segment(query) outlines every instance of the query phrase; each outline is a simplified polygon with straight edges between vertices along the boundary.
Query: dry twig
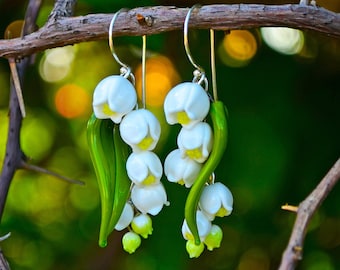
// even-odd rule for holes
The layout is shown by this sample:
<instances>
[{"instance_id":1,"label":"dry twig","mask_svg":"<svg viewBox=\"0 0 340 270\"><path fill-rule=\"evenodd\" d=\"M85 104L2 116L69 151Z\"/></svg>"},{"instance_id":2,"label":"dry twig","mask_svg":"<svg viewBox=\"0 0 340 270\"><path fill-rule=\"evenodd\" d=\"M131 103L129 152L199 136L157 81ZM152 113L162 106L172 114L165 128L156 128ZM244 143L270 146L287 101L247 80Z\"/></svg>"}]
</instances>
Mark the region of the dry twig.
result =
<instances>
[{"instance_id":1,"label":"dry twig","mask_svg":"<svg viewBox=\"0 0 340 270\"><path fill-rule=\"evenodd\" d=\"M296 219L290 238L289 242L284 252L279 270L291 270L295 269L297 262L302 259L303 244L308 225L315 212L324 200L340 178L340 157L330 170L313 191L300 204L297 211L297 215Z\"/></svg>"}]
</instances>

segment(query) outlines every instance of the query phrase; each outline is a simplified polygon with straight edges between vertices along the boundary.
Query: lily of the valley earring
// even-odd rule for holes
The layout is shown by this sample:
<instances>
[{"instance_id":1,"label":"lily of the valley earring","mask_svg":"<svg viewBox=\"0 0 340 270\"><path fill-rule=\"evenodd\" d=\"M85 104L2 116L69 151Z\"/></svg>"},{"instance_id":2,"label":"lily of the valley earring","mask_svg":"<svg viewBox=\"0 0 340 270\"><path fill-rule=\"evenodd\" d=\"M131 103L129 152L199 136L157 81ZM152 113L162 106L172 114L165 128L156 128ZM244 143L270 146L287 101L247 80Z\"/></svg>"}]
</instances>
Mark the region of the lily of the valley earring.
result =
<instances>
[{"instance_id":1,"label":"lily of the valley earring","mask_svg":"<svg viewBox=\"0 0 340 270\"><path fill-rule=\"evenodd\" d=\"M222 228L212 223L216 216L221 217L230 215L233 208L233 196L229 189L220 182L215 182L215 176L214 171L218 165L224 153L227 143L227 112L223 103L217 99L214 42L214 33L211 29L211 60L213 91L213 100L210 104L208 93L208 82L203 68L196 64L191 55L188 44L188 25L190 16L197 4L189 10L184 23L184 44L187 55L190 61L195 68L193 81L181 83L169 91L164 103L164 110L167 122L171 124L180 123L182 127L177 139L178 148L170 153L165 160L164 167L164 173L169 181L181 184L190 189L185 206L185 217L182 227L182 235L187 242L186 249L190 258L199 257L206 246L209 251L219 247L223 236ZM206 121L211 121L213 128Z\"/></svg>"},{"instance_id":2,"label":"lily of the valley earring","mask_svg":"<svg viewBox=\"0 0 340 270\"><path fill-rule=\"evenodd\" d=\"M163 168L161 162L156 154L152 152L160 137L161 130L159 121L151 112L144 108L138 110L137 97L134 85L135 79L129 66L121 62L114 50L112 36L113 25L119 13L118 11L112 18L109 29L109 44L112 54L117 62L122 66L120 75L114 75L104 78L95 88L93 96L93 114L88 122L87 131L90 154L97 178L101 202L101 222L99 236L99 245L104 248L107 244L107 239L110 233L115 229L119 231L129 227L129 232L124 234L122 239L123 249L132 254L141 245L141 236L146 239L152 232L152 221L149 215L157 215L164 206L168 204L166 192L160 180L163 173ZM143 36L143 62L145 67L146 36ZM145 100L142 104L145 108Z\"/></svg>"}]
</instances>

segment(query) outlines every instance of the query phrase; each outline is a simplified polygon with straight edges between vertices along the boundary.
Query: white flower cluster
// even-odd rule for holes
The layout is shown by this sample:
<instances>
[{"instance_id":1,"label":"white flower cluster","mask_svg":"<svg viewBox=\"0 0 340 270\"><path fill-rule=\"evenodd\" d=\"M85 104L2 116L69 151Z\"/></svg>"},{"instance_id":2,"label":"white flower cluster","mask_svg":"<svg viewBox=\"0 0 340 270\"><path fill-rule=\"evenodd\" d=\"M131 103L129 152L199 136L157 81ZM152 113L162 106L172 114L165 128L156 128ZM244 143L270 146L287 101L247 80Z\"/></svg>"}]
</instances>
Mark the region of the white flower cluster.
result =
<instances>
[{"instance_id":1,"label":"white flower cluster","mask_svg":"<svg viewBox=\"0 0 340 270\"><path fill-rule=\"evenodd\" d=\"M178 149L174 150L166 157L164 165L164 172L167 177L168 181L178 183L184 185L189 188L193 185L199 174L203 164L209 156L213 143L213 135L211 127L204 121L209 111L210 105L209 98L206 92L198 83L190 82L186 82L178 85L171 90L166 97L164 104L164 110L166 119L169 124L181 123L182 127L177 138ZM217 215L221 217L229 215L232 212L233 198L229 189L221 183L213 183L204 188L200 198L199 207L196 214L196 221L201 242L198 246L194 241L194 237L187 224L185 219L182 226L182 235L187 241L186 248L190 257L197 257L203 252L205 243L209 251L219 247L223 236L221 228L211 223Z\"/></svg>"},{"instance_id":2,"label":"white flower cluster","mask_svg":"<svg viewBox=\"0 0 340 270\"><path fill-rule=\"evenodd\" d=\"M187 241L186 248L190 258L197 257L204 251L204 243L210 251L219 247L223 237L222 229L217 225L211 223L217 217L222 217L230 215L233 209L233 196L229 189L223 184L219 182L216 182L205 187L202 192L199 203L199 208L196 213L196 218L198 230L201 242L198 246L195 244L193 235L188 227L186 220L184 220L182 227L182 235Z\"/></svg>"},{"instance_id":3,"label":"white flower cluster","mask_svg":"<svg viewBox=\"0 0 340 270\"><path fill-rule=\"evenodd\" d=\"M93 109L96 117L102 119L110 118L115 123L120 123L119 127L121 138L132 148L132 152L128 158L126 165L127 174L132 182L131 195L130 200L126 204L119 220L115 227L116 230L122 230L131 225L132 231L125 234L122 240L124 249L132 254L139 246L141 242L139 234L146 239L152 232L152 222L149 215L156 215L160 212L164 205L168 205L167 195L163 185L160 181L163 173L162 164L157 155L151 151L156 147L156 145L160 137L161 129L158 119L149 111L145 109L135 109L137 102L136 90L129 80L121 76L113 75L102 80L95 89L93 100ZM135 215L134 207L138 213Z\"/></svg>"},{"instance_id":4,"label":"white flower cluster","mask_svg":"<svg viewBox=\"0 0 340 270\"><path fill-rule=\"evenodd\" d=\"M205 90L199 84L190 82L185 82L174 87L166 96L164 104L164 109L166 120L169 124L174 124L178 123L183 126L177 138L178 149L174 150L166 157L164 165L164 172L170 182L184 184L188 189L192 186L202 166L208 157L212 148L213 142L213 136L211 128L207 123L202 121L206 118L209 111L210 105L209 98Z\"/></svg>"}]
</instances>

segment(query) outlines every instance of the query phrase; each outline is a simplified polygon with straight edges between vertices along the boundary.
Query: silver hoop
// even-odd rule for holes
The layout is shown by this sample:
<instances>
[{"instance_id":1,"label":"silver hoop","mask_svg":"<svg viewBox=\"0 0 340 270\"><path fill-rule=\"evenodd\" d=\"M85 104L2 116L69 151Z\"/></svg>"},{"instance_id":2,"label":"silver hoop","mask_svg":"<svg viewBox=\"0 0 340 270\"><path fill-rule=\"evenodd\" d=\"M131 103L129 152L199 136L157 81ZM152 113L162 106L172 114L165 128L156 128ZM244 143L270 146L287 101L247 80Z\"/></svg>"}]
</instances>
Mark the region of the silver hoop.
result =
<instances>
[{"instance_id":1,"label":"silver hoop","mask_svg":"<svg viewBox=\"0 0 340 270\"><path fill-rule=\"evenodd\" d=\"M188 34L188 27L191 14L192 13L194 9L202 7L198 3L190 8L186 16L184 23L184 45L187 56L192 65L196 68L193 73L194 75L193 82L200 84L204 83L204 87L207 92L208 86L208 81L206 77L204 69L194 61L189 47Z\"/></svg>"},{"instance_id":2,"label":"silver hoop","mask_svg":"<svg viewBox=\"0 0 340 270\"><path fill-rule=\"evenodd\" d=\"M121 76L125 77L126 78L130 77L133 84L134 86L135 84L135 78L133 74L131 72L131 67L121 61L115 51L113 43L113 27L119 14L123 11L127 11L127 9L123 8L125 9L121 9L115 13L110 23L109 30L109 45L112 55L118 64L122 66L120 69Z\"/></svg>"}]
</instances>

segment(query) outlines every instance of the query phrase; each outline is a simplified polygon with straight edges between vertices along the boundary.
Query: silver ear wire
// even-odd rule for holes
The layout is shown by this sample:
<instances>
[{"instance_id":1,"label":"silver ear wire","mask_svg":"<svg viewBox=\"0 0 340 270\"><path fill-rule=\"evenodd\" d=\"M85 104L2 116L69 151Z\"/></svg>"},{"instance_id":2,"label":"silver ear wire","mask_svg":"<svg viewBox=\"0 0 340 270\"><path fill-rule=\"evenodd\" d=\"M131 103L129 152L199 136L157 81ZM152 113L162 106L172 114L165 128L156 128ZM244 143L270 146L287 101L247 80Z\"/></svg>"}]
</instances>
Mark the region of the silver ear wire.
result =
<instances>
[{"instance_id":1,"label":"silver ear wire","mask_svg":"<svg viewBox=\"0 0 340 270\"><path fill-rule=\"evenodd\" d=\"M187 56L192 65L196 68L193 73L194 77L193 82L200 84L204 83L205 89L206 90L208 90L208 81L206 77L204 69L199 65L195 62L190 51L188 39L188 27L191 14L192 13L194 9L202 7L198 3L190 8L186 16L184 23L184 45Z\"/></svg>"},{"instance_id":2,"label":"silver ear wire","mask_svg":"<svg viewBox=\"0 0 340 270\"><path fill-rule=\"evenodd\" d=\"M142 105L145 110L146 106L146 35L143 35L142 38L143 43L142 50Z\"/></svg>"},{"instance_id":3,"label":"silver ear wire","mask_svg":"<svg viewBox=\"0 0 340 270\"><path fill-rule=\"evenodd\" d=\"M214 101L217 101L218 99L217 89L216 74L215 55L215 43L214 30L212 29L210 29L210 42L211 60L211 69L212 81L212 85L213 97Z\"/></svg>"},{"instance_id":4,"label":"silver ear wire","mask_svg":"<svg viewBox=\"0 0 340 270\"><path fill-rule=\"evenodd\" d=\"M133 74L131 72L131 67L121 61L115 51L113 43L113 35L112 37L113 31L113 27L116 20L121 11L125 11L128 9L121 9L115 13L110 23L109 30L109 45L112 55L118 64L121 65L121 70L120 68L121 76L122 76L126 78L130 77L133 84L135 84L135 78Z\"/></svg>"}]
</instances>

